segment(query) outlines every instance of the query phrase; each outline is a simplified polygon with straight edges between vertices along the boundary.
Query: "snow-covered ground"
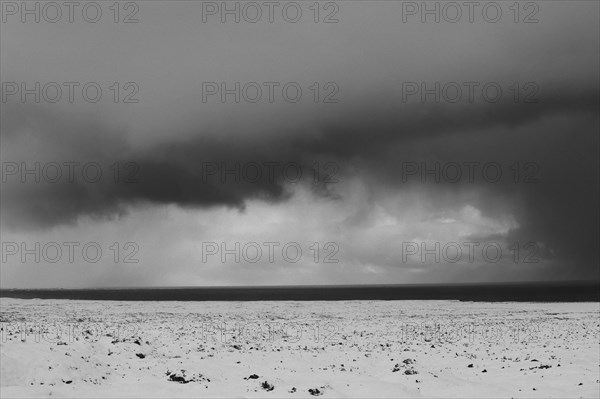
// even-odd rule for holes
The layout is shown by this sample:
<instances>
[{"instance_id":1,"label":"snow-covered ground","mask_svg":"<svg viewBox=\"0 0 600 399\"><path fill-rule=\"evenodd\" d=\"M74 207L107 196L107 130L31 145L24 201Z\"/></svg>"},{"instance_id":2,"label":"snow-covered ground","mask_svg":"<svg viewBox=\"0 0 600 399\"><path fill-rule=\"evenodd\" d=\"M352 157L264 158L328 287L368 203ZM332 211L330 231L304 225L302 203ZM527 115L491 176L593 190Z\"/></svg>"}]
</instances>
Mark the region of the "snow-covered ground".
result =
<instances>
[{"instance_id":1,"label":"snow-covered ground","mask_svg":"<svg viewBox=\"0 0 600 399\"><path fill-rule=\"evenodd\" d=\"M0 393L2 398L39 396L76 397L373 397L600 397L600 313L598 303L484 303L448 301L228 302L154 302L27 300L1 298L0 303L2 328Z\"/></svg>"}]
</instances>

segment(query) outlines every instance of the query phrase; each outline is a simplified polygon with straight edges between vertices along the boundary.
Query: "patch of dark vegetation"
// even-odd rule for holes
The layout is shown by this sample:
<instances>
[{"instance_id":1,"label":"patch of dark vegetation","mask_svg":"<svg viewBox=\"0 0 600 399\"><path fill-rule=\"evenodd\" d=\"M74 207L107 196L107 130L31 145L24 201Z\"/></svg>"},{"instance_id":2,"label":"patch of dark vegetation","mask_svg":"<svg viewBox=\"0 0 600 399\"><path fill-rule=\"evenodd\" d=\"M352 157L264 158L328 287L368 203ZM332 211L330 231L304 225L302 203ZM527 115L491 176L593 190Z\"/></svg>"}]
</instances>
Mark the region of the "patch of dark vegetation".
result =
<instances>
[{"instance_id":1,"label":"patch of dark vegetation","mask_svg":"<svg viewBox=\"0 0 600 399\"><path fill-rule=\"evenodd\" d=\"M266 381L265 381L263 382L262 382L261 386L264 390L269 391L273 391L275 387L271 384Z\"/></svg>"}]
</instances>

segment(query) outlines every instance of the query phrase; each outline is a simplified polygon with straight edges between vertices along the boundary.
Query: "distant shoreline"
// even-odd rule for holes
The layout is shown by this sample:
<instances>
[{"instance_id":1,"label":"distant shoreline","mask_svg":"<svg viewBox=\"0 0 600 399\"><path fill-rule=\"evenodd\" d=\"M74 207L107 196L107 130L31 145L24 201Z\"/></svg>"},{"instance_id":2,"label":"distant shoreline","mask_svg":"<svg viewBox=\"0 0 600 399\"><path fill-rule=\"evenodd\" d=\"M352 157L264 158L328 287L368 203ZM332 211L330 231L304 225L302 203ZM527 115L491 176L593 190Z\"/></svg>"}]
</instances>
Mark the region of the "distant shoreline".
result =
<instances>
[{"instance_id":1,"label":"distant shoreline","mask_svg":"<svg viewBox=\"0 0 600 399\"><path fill-rule=\"evenodd\" d=\"M305 301L372 300L449 300L495 302L600 302L599 282L567 282L466 284L388 285L320 286L294 286L176 287L108 288L64 289L0 289L0 298L40 299L109 300L134 301L280 301L284 300Z\"/></svg>"}]
</instances>

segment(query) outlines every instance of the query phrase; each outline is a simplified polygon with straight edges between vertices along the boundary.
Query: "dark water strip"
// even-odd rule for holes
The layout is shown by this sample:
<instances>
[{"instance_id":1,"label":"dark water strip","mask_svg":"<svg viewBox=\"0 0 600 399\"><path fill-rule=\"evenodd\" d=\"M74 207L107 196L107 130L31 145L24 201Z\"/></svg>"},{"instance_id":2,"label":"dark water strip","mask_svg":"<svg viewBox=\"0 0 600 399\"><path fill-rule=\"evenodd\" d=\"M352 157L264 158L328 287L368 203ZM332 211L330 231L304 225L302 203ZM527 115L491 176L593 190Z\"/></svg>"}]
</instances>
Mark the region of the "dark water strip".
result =
<instances>
[{"instance_id":1,"label":"dark water strip","mask_svg":"<svg viewBox=\"0 0 600 399\"><path fill-rule=\"evenodd\" d=\"M112 300L131 301L269 301L292 300L298 301L333 300L450 300L495 302L499 301L536 302L600 302L600 287L598 282L554 282L548 283L459 284L443 285L373 285L351 286L272 286L250 287L174 287L78 289L0 289L0 297L32 299Z\"/></svg>"}]
</instances>

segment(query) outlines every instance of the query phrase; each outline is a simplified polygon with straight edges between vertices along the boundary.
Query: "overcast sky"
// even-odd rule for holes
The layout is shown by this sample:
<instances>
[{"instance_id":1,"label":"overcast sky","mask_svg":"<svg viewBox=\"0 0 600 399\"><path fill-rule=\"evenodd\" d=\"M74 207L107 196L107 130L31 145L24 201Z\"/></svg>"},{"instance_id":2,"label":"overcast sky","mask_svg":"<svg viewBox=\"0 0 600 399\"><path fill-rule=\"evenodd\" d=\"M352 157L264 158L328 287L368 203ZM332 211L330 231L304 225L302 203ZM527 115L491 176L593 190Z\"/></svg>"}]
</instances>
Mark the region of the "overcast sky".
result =
<instances>
[{"instance_id":1,"label":"overcast sky","mask_svg":"<svg viewBox=\"0 0 600 399\"><path fill-rule=\"evenodd\" d=\"M50 24L55 11L47 8L40 21L22 23L20 11L3 6L0 36L2 189L1 193L2 287L57 287L421 283L598 279L598 170L600 9L597 1L536 1L537 8L520 8L516 24L511 2L497 1L503 16L495 23L487 21L476 7L472 23L465 14L457 23L425 21L401 2L383 1L322 2L317 24L311 2L298 1L303 16L293 24L282 17L283 1L274 10L272 24L264 14L256 24L243 21L255 14L242 14L240 23L224 22L201 2L141 1L121 10L116 24L111 2L98 1L103 15L96 24L85 21L78 7L70 24L64 7L62 19ZM293 165L283 177L279 166L255 180L221 175L213 167L245 165ZM262 246L263 256L254 263L209 253L213 242L233 248L255 242ZM37 161L50 175L53 163L62 165L63 178L55 183L21 174L23 165L33 169ZM222 81L230 88L256 81L263 96L253 103L256 86L249 86L236 104L233 95L212 94L206 90L219 88ZM93 162L102 166L102 177L94 183L83 180L80 166ZM82 257L82 247L93 241L104 251L95 264ZM439 101L412 91L424 82L430 88L447 86ZM303 256L295 263L283 258L281 250L288 242L301 247ZM82 87L90 81L103 90L95 104L82 96ZM437 182L431 173L422 182L420 170L437 166L449 173ZM303 95L294 103L283 97L281 88L292 81L289 97L300 86ZM496 103L482 96L482 86L503 89ZM439 242L441 259L429 254L422 262L421 243L432 249ZM31 90L40 81L40 102L32 94L21 97L22 82ZM80 162L69 182L65 162ZM265 242L279 243L271 263ZM78 242L71 264L65 242ZM64 252L55 264L52 244L57 242ZM39 247L40 262L21 250ZM75 82L73 103L63 82ZM463 258L448 263L456 248L459 243ZM53 104L55 85L63 87L62 97ZM461 165L462 178L453 183L455 165ZM450 101L457 86L464 90L458 101ZM474 100L469 102L466 82L472 82ZM119 182L114 182L113 164L119 164ZM265 82L274 82L272 103ZM465 243L476 243L471 260ZM138 263L123 262L131 252ZM130 13L137 23L122 22ZM322 22L328 14L338 23ZM492 180L499 165L502 177ZM303 176L293 178L299 164ZM523 23L527 15L538 23ZM472 181L467 165L474 165Z\"/></svg>"}]
</instances>

